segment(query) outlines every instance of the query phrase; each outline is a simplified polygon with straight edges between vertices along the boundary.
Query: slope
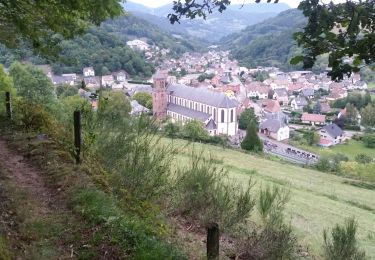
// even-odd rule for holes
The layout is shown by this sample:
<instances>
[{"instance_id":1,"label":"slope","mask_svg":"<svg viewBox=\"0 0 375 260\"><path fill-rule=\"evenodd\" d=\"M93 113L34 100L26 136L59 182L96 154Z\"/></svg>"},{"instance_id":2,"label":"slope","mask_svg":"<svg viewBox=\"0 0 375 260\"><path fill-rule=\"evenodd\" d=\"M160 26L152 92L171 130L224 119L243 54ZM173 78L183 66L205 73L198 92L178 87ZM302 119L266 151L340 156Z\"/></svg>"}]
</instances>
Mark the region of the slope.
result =
<instances>
[{"instance_id":1,"label":"slope","mask_svg":"<svg viewBox=\"0 0 375 260\"><path fill-rule=\"evenodd\" d=\"M124 3L124 9L143 19L175 34L185 34L212 42L218 41L222 37L241 30L250 25L258 23L268 18L276 16L281 11L289 9L289 5L283 4L272 5L270 4L259 4L233 5L229 6L222 14L216 11L209 15L206 20L199 18L193 20L187 19L183 19L180 24L171 25L167 19L167 15L173 12L171 5L165 5L154 9L130 2Z\"/></svg>"},{"instance_id":2,"label":"slope","mask_svg":"<svg viewBox=\"0 0 375 260\"><path fill-rule=\"evenodd\" d=\"M289 60L298 50L298 49L293 39L293 33L299 30L301 30L306 22L306 19L300 11L296 9L292 9L283 12L276 16L258 24L250 26L238 33L232 34L221 39L220 43L224 48L232 51L233 57L239 60L241 64L251 67L259 65L268 66L276 66L286 70L292 68L289 64Z\"/></svg>"},{"instance_id":3,"label":"slope","mask_svg":"<svg viewBox=\"0 0 375 260\"><path fill-rule=\"evenodd\" d=\"M228 171L231 177L239 180L246 185L250 178L256 182L256 187L267 185L277 185L291 190L291 200L287 205L286 212L289 219L304 247L308 247L314 256L320 257L323 238L322 233L324 229L330 228L337 223L342 223L346 217L354 216L359 224L359 235L360 245L365 249L369 259L375 258L375 203L373 199L375 191L354 186L352 181L341 177L303 168L279 161L273 161L241 152L210 145L200 144L186 145L186 141L174 140L174 146L183 147L183 153L178 156L178 164L182 165L187 162L187 156L191 151L192 145L196 149L208 152L215 156ZM252 216L255 220L258 216Z\"/></svg>"}]
</instances>

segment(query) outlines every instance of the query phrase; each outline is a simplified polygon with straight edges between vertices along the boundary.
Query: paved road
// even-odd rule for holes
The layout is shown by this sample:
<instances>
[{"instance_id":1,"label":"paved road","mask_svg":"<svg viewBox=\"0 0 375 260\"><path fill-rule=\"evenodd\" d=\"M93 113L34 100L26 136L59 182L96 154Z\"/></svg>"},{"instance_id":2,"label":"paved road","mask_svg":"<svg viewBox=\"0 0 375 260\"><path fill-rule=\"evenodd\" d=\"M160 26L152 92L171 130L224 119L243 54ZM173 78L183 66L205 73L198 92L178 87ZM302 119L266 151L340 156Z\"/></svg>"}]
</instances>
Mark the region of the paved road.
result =
<instances>
[{"instance_id":1,"label":"paved road","mask_svg":"<svg viewBox=\"0 0 375 260\"><path fill-rule=\"evenodd\" d=\"M310 152L300 149L288 144L271 139L264 135L258 134L261 139L264 143L264 152L270 154L271 154L294 163L311 165L316 163L319 158L319 156ZM245 131L239 130L240 134L240 140L246 134ZM239 147L239 142L237 140L232 142L234 147Z\"/></svg>"}]
</instances>

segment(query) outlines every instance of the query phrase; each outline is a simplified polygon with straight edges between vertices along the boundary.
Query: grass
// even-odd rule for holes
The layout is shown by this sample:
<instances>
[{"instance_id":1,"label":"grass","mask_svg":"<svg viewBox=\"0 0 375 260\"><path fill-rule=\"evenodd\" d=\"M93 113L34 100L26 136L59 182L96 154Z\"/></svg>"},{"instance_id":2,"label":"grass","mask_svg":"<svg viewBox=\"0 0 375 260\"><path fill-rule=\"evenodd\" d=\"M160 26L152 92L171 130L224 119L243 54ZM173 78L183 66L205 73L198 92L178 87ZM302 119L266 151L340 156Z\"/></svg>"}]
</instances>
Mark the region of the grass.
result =
<instances>
[{"instance_id":1,"label":"grass","mask_svg":"<svg viewBox=\"0 0 375 260\"><path fill-rule=\"evenodd\" d=\"M368 83L368 89L374 89L375 87L375 83L371 82L372 83Z\"/></svg>"},{"instance_id":2,"label":"grass","mask_svg":"<svg viewBox=\"0 0 375 260\"><path fill-rule=\"evenodd\" d=\"M375 149L373 149L365 147L361 141L357 141L352 139L345 143L337 145L333 147L329 148L322 148L318 146L311 146L296 144L295 142L296 145L304 149L318 154L322 156L328 156L333 155L339 153L346 155L349 159L349 160L353 161L355 160L355 156L359 154L365 154L372 157L375 157Z\"/></svg>"},{"instance_id":3,"label":"grass","mask_svg":"<svg viewBox=\"0 0 375 260\"><path fill-rule=\"evenodd\" d=\"M255 188L269 184L279 185L291 189L291 200L286 207L286 214L297 234L300 242L312 252L318 259L321 254L321 248L323 240L323 230L332 227L337 223L343 223L345 218L354 216L359 222L358 237L361 245L370 259L375 259L375 240L374 236L375 230L375 191L351 185L348 179L285 163L267 160L263 158L228 149L225 150L217 146L198 144L193 144L196 149L204 149L220 159L228 170L231 177L246 185L251 177L257 184ZM185 147L186 141L174 140L174 144L182 148L182 152L177 158L177 164L182 165L187 162L187 157L192 145ZM357 152L364 152L358 143L354 143ZM344 152L349 150L343 147ZM256 215L251 217L256 220ZM351 157L356 156L352 152ZM339 147L335 149L342 151Z\"/></svg>"}]
</instances>

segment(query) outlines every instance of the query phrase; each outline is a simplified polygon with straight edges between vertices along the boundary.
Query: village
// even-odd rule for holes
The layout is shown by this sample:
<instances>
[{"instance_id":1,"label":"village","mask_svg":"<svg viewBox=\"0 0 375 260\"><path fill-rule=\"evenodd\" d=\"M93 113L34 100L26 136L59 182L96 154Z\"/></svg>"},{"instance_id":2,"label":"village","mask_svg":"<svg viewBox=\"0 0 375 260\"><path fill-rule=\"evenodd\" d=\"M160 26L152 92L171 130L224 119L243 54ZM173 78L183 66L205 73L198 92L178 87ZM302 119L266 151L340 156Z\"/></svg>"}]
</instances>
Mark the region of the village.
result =
<instances>
[{"instance_id":1,"label":"village","mask_svg":"<svg viewBox=\"0 0 375 260\"><path fill-rule=\"evenodd\" d=\"M264 141L264 151L294 162L309 164L314 162L320 157L316 154L304 150L294 141L304 129L315 132L319 137L316 145L328 148L345 142L353 136L353 130L361 131L361 117L358 112L349 132L345 131L342 124L346 116L346 109L331 108L331 104L337 100L347 98L349 93L359 93L364 96L368 86L358 74L354 74L340 82L335 82L327 75L328 69L318 74L308 71L298 71L284 72L275 67L266 67L248 68L239 66L237 61L231 59L229 51L217 51L213 45L209 52L204 54L194 53L186 53L178 59L164 57L152 79L143 82L133 81L124 69L107 75L97 76L92 66L83 68L82 75L70 74L54 75L48 64L39 66L55 85L80 85L79 94L91 102L94 110L98 108L98 96L96 92L100 89L124 92L131 100L132 115L143 113L152 113L157 119L164 120L168 119L172 122L182 124L190 120L199 120L211 136L218 135L228 136L233 147L238 147L245 134L244 129L239 129L238 121L242 113L247 109L253 109L259 124L259 137ZM147 93L153 96L152 111L132 98L136 93ZM127 44L135 50L148 53L146 57L152 57L151 48L147 43L141 40L134 40ZM168 50L163 50L164 56Z\"/></svg>"}]
</instances>

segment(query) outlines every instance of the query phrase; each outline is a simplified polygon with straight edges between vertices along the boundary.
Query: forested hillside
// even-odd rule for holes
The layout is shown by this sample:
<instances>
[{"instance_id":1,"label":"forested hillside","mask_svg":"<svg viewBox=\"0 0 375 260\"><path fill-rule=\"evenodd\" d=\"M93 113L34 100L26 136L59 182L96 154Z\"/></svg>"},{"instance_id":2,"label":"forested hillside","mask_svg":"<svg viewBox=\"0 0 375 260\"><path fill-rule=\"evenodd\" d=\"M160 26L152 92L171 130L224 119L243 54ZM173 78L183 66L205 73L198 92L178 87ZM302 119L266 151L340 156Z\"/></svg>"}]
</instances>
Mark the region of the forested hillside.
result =
<instances>
[{"instance_id":1,"label":"forested hillside","mask_svg":"<svg viewBox=\"0 0 375 260\"><path fill-rule=\"evenodd\" d=\"M106 21L101 27L91 27L86 33L71 40L62 40L59 45L60 49L58 60L48 61L33 54L30 47L24 46L12 52L3 46L0 47L0 62L7 67L15 60L29 61L35 64L43 64L50 63L57 74L70 72L81 73L83 67L89 66L93 66L98 75L105 74L109 72L124 69L132 76L145 77L150 77L154 70L153 66L146 63L141 53L134 52L126 45L126 41L142 37L147 38L148 43L156 45L161 48L166 48L170 49L173 56L188 51L202 49L201 45L184 40L175 38L170 34L160 29L156 26L136 17L130 15L128 16Z\"/></svg>"},{"instance_id":2,"label":"forested hillside","mask_svg":"<svg viewBox=\"0 0 375 260\"><path fill-rule=\"evenodd\" d=\"M233 5L223 12L213 12L206 20L202 19L193 19L195 20L185 19L181 20L180 24L170 25L167 15L172 12L172 5L167 5L152 9L138 4L133 3L128 1L124 4L124 8L128 11L166 30L175 34L187 34L190 36L199 38L207 41L214 42L225 36L239 31L250 25L256 24L268 18L276 16L280 12L289 9L289 6L285 4L279 4L275 5L269 4L259 4Z\"/></svg>"},{"instance_id":3,"label":"forested hillside","mask_svg":"<svg viewBox=\"0 0 375 260\"><path fill-rule=\"evenodd\" d=\"M221 39L221 44L227 49L231 50L233 57L239 60L243 65L251 67L262 65L265 66L276 66L283 69L290 69L289 60L298 50L298 48L293 39L293 33L303 28L306 20L302 13L294 8L281 13L277 16L255 25L250 26L238 33L232 34Z\"/></svg>"}]
</instances>

